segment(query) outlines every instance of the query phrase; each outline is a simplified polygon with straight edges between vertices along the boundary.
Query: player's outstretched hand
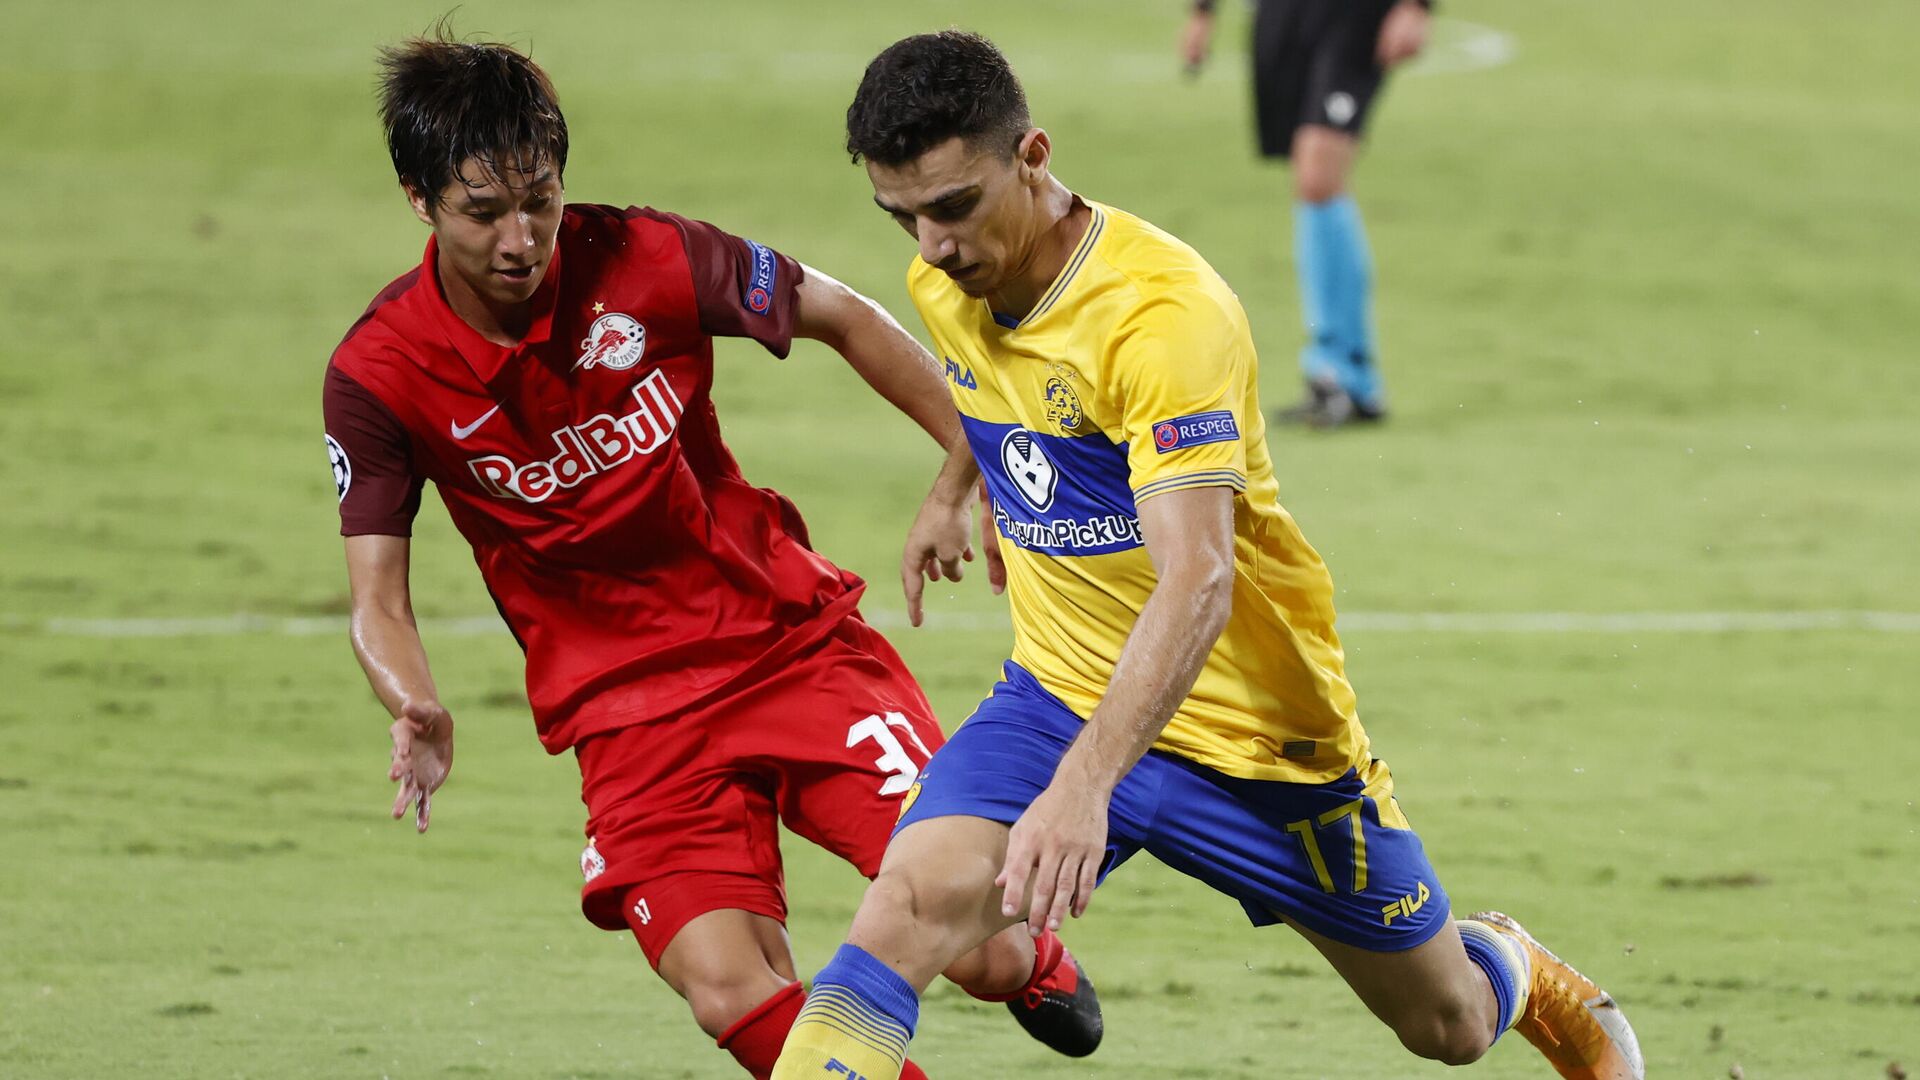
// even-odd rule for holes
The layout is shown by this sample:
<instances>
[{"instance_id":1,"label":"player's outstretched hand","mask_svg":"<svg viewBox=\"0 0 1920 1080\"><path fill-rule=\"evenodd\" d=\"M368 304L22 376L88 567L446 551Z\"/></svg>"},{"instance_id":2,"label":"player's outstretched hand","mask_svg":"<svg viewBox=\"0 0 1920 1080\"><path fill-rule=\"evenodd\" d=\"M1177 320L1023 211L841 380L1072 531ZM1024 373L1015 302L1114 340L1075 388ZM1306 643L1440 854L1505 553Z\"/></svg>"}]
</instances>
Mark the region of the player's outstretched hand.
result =
<instances>
[{"instance_id":1,"label":"player's outstretched hand","mask_svg":"<svg viewBox=\"0 0 1920 1080\"><path fill-rule=\"evenodd\" d=\"M1416 0L1399 0L1389 11L1382 23L1377 41L1376 60L1381 68L1388 69L1415 58L1424 49L1430 29L1431 15L1426 6Z\"/></svg>"},{"instance_id":2,"label":"player's outstretched hand","mask_svg":"<svg viewBox=\"0 0 1920 1080\"><path fill-rule=\"evenodd\" d=\"M1017 916L1021 902L1031 888L1031 900L1026 921L1031 935L1038 937L1047 929L1057 930L1067 916L1081 917L1090 903L1105 854L1107 840L1109 792L1087 785L1054 783L1040 794L1011 828L1005 864L994 884L1003 888L1002 915Z\"/></svg>"},{"instance_id":3,"label":"player's outstretched hand","mask_svg":"<svg viewBox=\"0 0 1920 1080\"><path fill-rule=\"evenodd\" d=\"M922 598L925 580L962 580L962 563L973 561L966 491L964 487L957 503L935 491L924 501L908 534L902 558L901 573L910 624L918 628L923 620Z\"/></svg>"},{"instance_id":4,"label":"player's outstretched hand","mask_svg":"<svg viewBox=\"0 0 1920 1080\"><path fill-rule=\"evenodd\" d=\"M1215 17L1211 12L1196 10L1191 13L1182 31L1180 42L1180 54L1187 76L1197 76L1208 58Z\"/></svg>"},{"instance_id":5,"label":"player's outstretched hand","mask_svg":"<svg viewBox=\"0 0 1920 1080\"><path fill-rule=\"evenodd\" d=\"M413 805L417 832L425 832L429 825L432 795L445 781L450 771L453 754L453 722L447 710L437 702L404 704L401 716L392 723L390 730L393 745L389 779L400 784L392 809L392 816L399 820Z\"/></svg>"}]
</instances>

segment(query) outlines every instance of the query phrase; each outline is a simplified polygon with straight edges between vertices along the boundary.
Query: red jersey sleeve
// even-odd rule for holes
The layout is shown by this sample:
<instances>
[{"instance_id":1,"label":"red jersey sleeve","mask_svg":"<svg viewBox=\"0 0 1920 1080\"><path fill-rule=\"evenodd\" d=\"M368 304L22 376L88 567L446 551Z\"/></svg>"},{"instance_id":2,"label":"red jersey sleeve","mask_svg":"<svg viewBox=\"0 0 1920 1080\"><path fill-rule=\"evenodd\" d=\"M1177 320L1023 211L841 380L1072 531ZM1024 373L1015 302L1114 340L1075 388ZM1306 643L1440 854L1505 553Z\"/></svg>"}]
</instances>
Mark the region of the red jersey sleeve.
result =
<instances>
[{"instance_id":1,"label":"red jersey sleeve","mask_svg":"<svg viewBox=\"0 0 1920 1080\"><path fill-rule=\"evenodd\" d=\"M799 262L756 242L733 235L705 222L656 211L680 231L692 272L702 332L714 337L745 337L755 339L777 357L785 358L790 350L797 309L797 288L804 274Z\"/></svg>"},{"instance_id":2,"label":"red jersey sleeve","mask_svg":"<svg viewBox=\"0 0 1920 1080\"><path fill-rule=\"evenodd\" d=\"M424 478L413 468L411 440L401 421L379 398L334 366L328 367L323 394L327 449L338 496L342 536L370 534L410 536L412 523L419 509Z\"/></svg>"}]
</instances>

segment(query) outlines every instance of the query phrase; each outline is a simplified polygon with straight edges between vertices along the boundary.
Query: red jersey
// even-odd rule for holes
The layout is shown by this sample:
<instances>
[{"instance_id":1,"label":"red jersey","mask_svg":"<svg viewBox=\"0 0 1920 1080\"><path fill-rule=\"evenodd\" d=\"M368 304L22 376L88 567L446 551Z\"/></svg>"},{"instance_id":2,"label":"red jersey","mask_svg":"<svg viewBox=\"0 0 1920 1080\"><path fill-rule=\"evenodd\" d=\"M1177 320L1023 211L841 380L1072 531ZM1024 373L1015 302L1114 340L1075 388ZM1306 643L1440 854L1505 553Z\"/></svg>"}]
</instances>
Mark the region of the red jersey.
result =
<instances>
[{"instance_id":1,"label":"red jersey","mask_svg":"<svg viewBox=\"0 0 1920 1080\"><path fill-rule=\"evenodd\" d=\"M514 348L491 344L450 310L437 279L437 247L430 239L421 265L384 289L332 354L324 394L327 441L339 495L342 534L410 535L423 482L431 479L473 554L499 610L526 653L527 688L540 738L556 754L589 735L681 711L752 669L763 670L828 633L854 610L863 583L810 549L798 511L780 494L748 485L723 442L711 400L713 335L751 337L782 358L791 344L799 264L707 224L648 209L574 205L566 209L529 332Z\"/></svg>"}]
</instances>

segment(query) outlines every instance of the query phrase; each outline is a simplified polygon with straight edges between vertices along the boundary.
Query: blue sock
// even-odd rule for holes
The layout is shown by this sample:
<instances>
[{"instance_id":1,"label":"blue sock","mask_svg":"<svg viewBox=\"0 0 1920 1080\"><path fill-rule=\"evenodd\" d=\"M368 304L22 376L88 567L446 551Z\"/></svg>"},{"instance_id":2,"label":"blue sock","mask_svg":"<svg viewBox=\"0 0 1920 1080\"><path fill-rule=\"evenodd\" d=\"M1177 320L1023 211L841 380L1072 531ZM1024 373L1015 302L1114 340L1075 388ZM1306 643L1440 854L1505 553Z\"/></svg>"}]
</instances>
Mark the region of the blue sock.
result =
<instances>
[{"instance_id":1,"label":"blue sock","mask_svg":"<svg viewBox=\"0 0 1920 1080\"><path fill-rule=\"evenodd\" d=\"M910 1040L917 1026L919 999L911 984L885 964L858 946L844 943L816 977L810 993L819 995L824 987L839 986L850 991L868 1006L900 1025Z\"/></svg>"},{"instance_id":2,"label":"blue sock","mask_svg":"<svg viewBox=\"0 0 1920 1080\"><path fill-rule=\"evenodd\" d=\"M1371 259L1357 206L1351 196L1344 194L1325 202L1298 202L1295 206L1295 257L1309 341L1301 356L1302 371L1309 380L1332 379L1362 408L1375 409L1382 407L1380 380L1374 364L1370 311Z\"/></svg>"},{"instance_id":3,"label":"blue sock","mask_svg":"<svg viewBox=\"0 0 1920 1080\"><path fill-rule=\"evenodd\" d=\"M1480 921L1465 919L1455 922L1468 956L1486 975L1497 1001L1498 1019L1495 1039L1511 1028L1520 1009L1524 1007L1531 985L1531 967L1524 951L1514 941Z\"/></svg>"}]
</instances>

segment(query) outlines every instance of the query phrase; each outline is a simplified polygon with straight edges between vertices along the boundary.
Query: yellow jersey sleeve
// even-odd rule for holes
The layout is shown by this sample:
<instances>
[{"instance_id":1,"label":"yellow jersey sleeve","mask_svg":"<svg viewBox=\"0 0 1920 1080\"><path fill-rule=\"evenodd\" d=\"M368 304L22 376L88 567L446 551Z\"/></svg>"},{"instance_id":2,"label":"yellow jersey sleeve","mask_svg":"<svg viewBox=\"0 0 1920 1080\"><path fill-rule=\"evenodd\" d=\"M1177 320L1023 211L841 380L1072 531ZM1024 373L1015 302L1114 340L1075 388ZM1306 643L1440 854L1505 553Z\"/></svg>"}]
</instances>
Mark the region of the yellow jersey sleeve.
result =
<instances>
[{"instance_id":1,"label":"yellow jersey sleeve","mask_svg":"<svg viewBox=\"0 0 1920 1080\"><path fill-rule=\"evenodd\" d=\"M1109 393L1118 406L1128 453L1129 482L1137 502L1161 493L1193 487L1226 486L1242 492L1247 487L1246 416L1253 352L1245 322L1236 305L1199 286L1168 289L1139 303L1116 327L1108 342Z\"/></svg>"}]
</instances>

